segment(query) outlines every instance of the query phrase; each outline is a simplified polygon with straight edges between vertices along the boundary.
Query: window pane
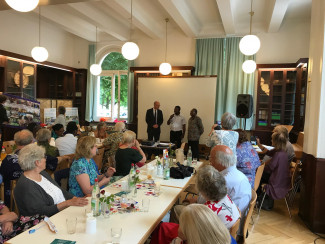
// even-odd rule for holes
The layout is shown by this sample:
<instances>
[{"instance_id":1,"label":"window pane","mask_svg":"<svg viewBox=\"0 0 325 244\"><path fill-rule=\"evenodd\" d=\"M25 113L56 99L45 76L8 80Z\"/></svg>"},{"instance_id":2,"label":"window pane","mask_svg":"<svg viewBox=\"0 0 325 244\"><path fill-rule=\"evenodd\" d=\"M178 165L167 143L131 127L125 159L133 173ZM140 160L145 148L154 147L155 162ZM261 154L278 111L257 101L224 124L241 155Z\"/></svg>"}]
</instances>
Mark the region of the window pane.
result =
<instances>
[{"instance_id":1,"label":"window pane","mask_svg":"<svg viewBox=\"0 0 325 244\"><path fill-rule=\"evenodd\" d=\"M120 118L127 118L128 112L128 106L127 108L128 102L128 76L126 75L121 75L121 84L120 101Z\"/></svg>"},{"instance_id":2,"label":"window pane","mask_svg":"<svg viewBox=\"0 0 325 244\"><path fill-rule=\"evenodd\" d=\"M99 116L110 117L111 117L111 93L112 77L108 76L101 76L100 79L100 97L99 101L98 112Z\"/></svg>"}]
</instances>

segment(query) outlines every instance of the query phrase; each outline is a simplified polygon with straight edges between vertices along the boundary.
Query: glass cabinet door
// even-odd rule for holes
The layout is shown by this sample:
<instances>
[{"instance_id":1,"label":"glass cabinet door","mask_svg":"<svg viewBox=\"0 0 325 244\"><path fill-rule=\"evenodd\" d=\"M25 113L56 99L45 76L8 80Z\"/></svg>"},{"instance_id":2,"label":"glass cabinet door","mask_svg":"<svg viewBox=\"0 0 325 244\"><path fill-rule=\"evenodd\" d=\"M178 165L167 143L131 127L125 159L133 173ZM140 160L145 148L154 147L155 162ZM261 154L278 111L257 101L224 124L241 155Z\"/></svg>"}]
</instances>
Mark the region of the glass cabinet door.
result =
<instances>
[{"instance_id":1,"label":"glass cabinet door","mask_svg":"<svg viewBox=\"0 0 325 244\"><path fill-rule=\"evenodd\" d=\"M294 124L295 104L296 84L296 71L287 71L286 80L286 90L285 99L284 120L284 124L288 125L292 125Z\"/></svg>"},{"instance_id":2,"label":"glass cabinet door","mask_svg":"<svg viewBox=\"0 0 325 244\"><path fill-rule=\"evenodd\" d=\"M261 78L258 97L259 95L259 102L258 121L258 126L268 126L268 120L270 96L270 88L271 76L271 72L269 71L261 71Z\"/></svg>"},{"instance_id":3,"label":"glass cabinet door","mask_svg":"<svg viewBox=\"0 0 325 244\"><path fill-rule=\"evenodd\" d=\"M22 87L22 97L29 99L34 100L36 96L35 93L35 66L31 64L25 63L23 63L23 68Z\"/></svg>"},{"instance_id":4,"label":"glass cabinet door","mask_svg":"<svg viewBox=\"0 0 325 244\"><path fill-rule=\"evenodd\" d=\"M283 100L282 102L284 85L283 78L283 71L274 71L273 76L273 84L272 89L273 87L272 100L272 107L271 122L271 126L275 126L283 123L282 112L282 108Z\"/></svg>"},{"instance_id":5,"label":"glass cabinet door","mask_svg":"<svg viewBox=\"0 0 325 244\"><path fill-rule=\"evenodd\" d=\"M20 66L20 62L14 60L8 59L7 60L7 65L6 84L6 93L18 96L22 95L21 94L21 74L20 70L21 70Z\"/></svg>"}]
</instances>

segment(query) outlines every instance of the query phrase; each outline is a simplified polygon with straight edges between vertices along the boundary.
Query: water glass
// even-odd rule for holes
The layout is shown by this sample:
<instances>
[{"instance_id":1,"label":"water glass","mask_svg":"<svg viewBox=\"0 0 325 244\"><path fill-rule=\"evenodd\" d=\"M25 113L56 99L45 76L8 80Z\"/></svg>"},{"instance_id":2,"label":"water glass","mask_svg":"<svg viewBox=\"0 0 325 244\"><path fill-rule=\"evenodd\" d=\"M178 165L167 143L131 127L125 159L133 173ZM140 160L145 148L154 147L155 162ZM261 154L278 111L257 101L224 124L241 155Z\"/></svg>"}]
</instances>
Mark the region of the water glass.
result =
<instances>
[{"instance_id":1,"label":"water glass","mask_svg":"<svg viewBox=\"0 0 325 244\"><path fill-rule=\"evenodd\" d=\"M74 234L76 232L77 218L75 217L68 217L66 220L67 226L67 230L68 234Z\"/></svg>"},{"instance_id":2,"label":"water glass","mask_svg":"<svg viewBox=\"0 0 325 244\"><path fill-rule=\"evenodd\" d=\"M148 212L149 210L150 203L150 199L146 198L145 198L143 199L142 200L142 211L144 212Z\"/></svg>"},{"instance_id":3,"label":"water glass","mask_svg":"<svg viewBox=\"0 0 325 244\"><path fill-rule=\"evenodd\" d=\"M111 229L111 233L112 243L115 244L120 243L120 239L122 234L122 228L120 227L112 227Z\"/></svg>"},{"instance_id":4,"label":"water glass","mask_svg":"<svg viewBox=\"0 0 325 244\"><path fill-rule=\"evenodd\" d=\"M160 183L158 182L157 181L154 187L155 196L159 196L160 192Z\"/></svg>"},{"instance_id":5,"label":"water glass","mask_svg":"<svg viewBox=\"0 0 325 244\"><path fill-rule=\"evenodd\" d=\"M193 158L193 165L196 165L198 160L196 159L198 158Z\"/></svg>"}]
</instances>

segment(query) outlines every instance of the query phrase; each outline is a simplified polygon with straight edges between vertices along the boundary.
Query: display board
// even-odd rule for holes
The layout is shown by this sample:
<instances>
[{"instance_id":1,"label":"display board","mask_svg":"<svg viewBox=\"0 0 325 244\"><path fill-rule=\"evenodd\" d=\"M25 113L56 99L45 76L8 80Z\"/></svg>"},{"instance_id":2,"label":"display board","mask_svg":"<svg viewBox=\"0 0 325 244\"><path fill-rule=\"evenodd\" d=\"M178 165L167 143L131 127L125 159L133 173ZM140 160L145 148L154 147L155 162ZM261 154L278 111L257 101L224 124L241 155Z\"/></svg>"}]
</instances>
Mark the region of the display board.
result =
<instances>
[{"instance_id":1,"label":"display board","mask_svg":"<svg viewBox=\"0 0 325 244\"><path fill-rule=\"evenodd\" d=\"M40 123L40 103L37 101L30 100L25 98L23 98L9 94L3 93L3 95L6 95L8 99L6 101L3 105L6 110L8 118L9 118L9 125L12 126L26 127L29 123L33 122Z\"/></svg>"},{"instance_id":2,"label":"display board","mask_svg":"<svg viewBox=\"0 0 325 244\"><path fill-rule=\"evenodd\" d=\"M138 84L138 133L137 138L142 139L147 139L147 125L145 121L145 117L147 109L152 108L155 100L159 101L161 105L160 109L162 110L164 119L163 125L161 127L161 132L160 141L169 141L170 128L167 124L167 121L173 112L176 105L181 106L181 115L185 117L187 125L191 109L196 108L198 111L198 115L202 120L204 127L204 132L200 139L200 144L204 144L210 130L214 122L216 90L217 77L175 77L170 78L156 77L139 77ZM185 140L183 141L187 142L187 136L188 132L186 130Z\"/></svg>"}]
</instances>

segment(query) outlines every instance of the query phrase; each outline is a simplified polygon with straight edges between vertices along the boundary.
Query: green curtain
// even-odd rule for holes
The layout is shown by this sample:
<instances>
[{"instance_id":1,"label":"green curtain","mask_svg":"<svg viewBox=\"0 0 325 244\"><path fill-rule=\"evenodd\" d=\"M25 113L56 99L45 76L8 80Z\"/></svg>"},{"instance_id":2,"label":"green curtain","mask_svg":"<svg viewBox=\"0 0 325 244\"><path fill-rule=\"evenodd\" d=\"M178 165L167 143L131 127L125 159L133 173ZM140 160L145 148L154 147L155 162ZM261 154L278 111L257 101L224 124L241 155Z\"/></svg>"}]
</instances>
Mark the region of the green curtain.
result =
<instances>
[{"instance_id":1,"label":"green curtain","mask_svg":"<svg viewBox=\"0 0 325 244\"><path fill-rule=\"evenodd\" d=\"M231 38L199 39L196 41L196 61L195 65L196 69L196 75L217 75L216 97L215 104L215 120L220 120L223 113L230 112L236 115L236 103L238 94L254 94L254 74L247 74L242 71L242 65L245 60L251 59L255 61L255 56L246 56L240 52L239 47L240 37L235 37ZM251 129L253 118L246 120L246 129ZM243 128L242 124L244 120L238 120L237 127Z\"/></svg>"},{"instance_id":2,"label":"green curtain","mask_svg":"<svg viewBox=\"0 0 325 244\"><path fill-rule=\"evenodd\" d=\"M89 121L90 122L96 119L94 117L96 114L96 107L97 91L96 86L97 88L97 81L98 77L91 74L90 71L90 66L95 63L95 45L90 43L89 48L89 60L87 80L87 86L86 103L86 107L85 120Z\"/></svg>"},{"instance_id":3,"label":"green curtain","mask_svg":"<svg viewBox=\"0 0 325 244\"><path fill-rule=\"evenodd\" d=\"M132 72L130 72L130 67L133 67L134 65L134 60L128 62L128 122L133 122L133 116L134 110L133 112L134 98L134 73Z\"/></svg>"}]
</instances>

